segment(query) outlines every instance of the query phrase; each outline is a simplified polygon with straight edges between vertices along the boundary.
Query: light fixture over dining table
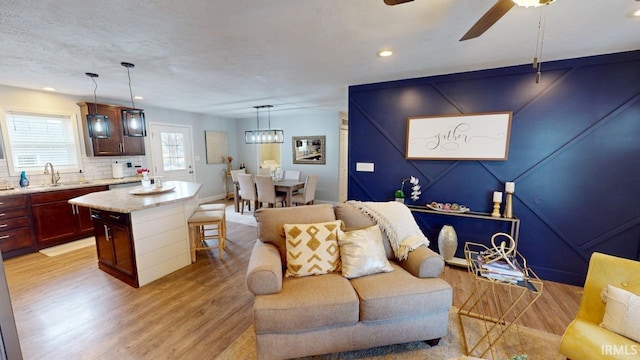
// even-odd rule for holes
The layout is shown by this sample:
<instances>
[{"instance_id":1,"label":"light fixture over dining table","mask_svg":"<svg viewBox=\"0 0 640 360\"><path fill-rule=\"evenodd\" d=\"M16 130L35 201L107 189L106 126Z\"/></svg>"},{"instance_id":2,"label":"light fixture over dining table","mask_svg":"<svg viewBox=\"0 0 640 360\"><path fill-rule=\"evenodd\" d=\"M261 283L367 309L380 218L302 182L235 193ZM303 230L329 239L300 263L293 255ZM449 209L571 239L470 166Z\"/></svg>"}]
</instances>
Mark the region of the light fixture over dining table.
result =
<instances>
[{"instance_id":1,"label":"light fixture over dining table","mask_svg":"<svg viewBox=\"0 0 640 360\"><path fill-rule=\"evenodd\" d=\"M245 131L245 144L259 144L280 143L284 143L284 131L280 129L271 129L270 124L270 111L273 105L261 105L253 107L257 110L256 111L257 126L255 130L249 130ZM263 109L267 109L268 113L268 128L264 130L260 130L260 111Z\"/></svg>"}]
</instances>

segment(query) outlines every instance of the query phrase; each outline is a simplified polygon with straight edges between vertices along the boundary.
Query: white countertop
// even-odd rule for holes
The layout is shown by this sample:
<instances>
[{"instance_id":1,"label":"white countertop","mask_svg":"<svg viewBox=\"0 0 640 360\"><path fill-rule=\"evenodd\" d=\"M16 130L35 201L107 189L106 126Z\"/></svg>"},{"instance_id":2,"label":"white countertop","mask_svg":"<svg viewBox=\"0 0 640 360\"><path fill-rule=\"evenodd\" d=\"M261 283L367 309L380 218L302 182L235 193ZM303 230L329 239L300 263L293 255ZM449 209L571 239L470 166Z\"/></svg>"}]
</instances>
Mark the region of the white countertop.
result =
<instances>
[{"instance_id":1,"label":"white countertop","mask_svg":"<svg viewBox=\"0 0 640 360\"><path fill-rule=\"evenodd\" d=\"M56 191L74 189L97 186L105 186L120 184L139 182L141 181L141 177L125 177L127 178L113 179L106 179L90 180L82 182L78 181L66 182L53 186L49 185L32 185L25 188L18 188L7 190L0 190L0 197L7 196L32 194L35 193Z\"/></svg>"},{"instance_id":2,"label":"white countertop","mask_svg":"<svg viewBox=\"0 0 640 360\"><path fill-rule=\"evenodd\" d=\"M70 204L85 207L122 213L130 213L135 211L159 206L192 198L196 196L202 184L182 181L164 181L164 187L176 187L172 190L167 192L156 194L134 195L129 192L138 188L137 187L121 188L105 191L95 192L68 200Z\"/></svg>"}]
</instances>

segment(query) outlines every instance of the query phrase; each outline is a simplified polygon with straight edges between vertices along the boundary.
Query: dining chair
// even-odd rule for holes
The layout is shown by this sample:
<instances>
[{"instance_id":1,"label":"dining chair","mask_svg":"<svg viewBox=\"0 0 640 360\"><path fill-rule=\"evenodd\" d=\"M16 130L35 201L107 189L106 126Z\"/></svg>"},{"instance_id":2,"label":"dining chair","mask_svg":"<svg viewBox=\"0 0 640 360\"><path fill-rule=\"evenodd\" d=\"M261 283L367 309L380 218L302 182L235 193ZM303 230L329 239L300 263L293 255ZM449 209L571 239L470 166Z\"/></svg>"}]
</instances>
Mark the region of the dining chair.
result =
<instances>
[{"instance_id":1,"label":"dining chair","mask_svg":"<svg viewBox=\"0 0 640 360\"><path fill-rule=\"evenodd\" d=\"M246 174L246 169L240 169L238 170L231 170L230 173L232 180L234 183L237 182L237 174Z\"/></svg>"},{"instance_id":2,"label":"dining chair","mask_svg":"<svg viewBox=\"0 0 640 360\"><path fill-rule=\"evenodd\" d=\"M248 206L249 211L251 211L251 204L253 201L257 206L257 198L256 189L253 178L253 175L249 174L244 174L240 173L236 175L238 180L239 188L238 192L240 197L241 214L245 214L244 213L245 202Z\"/></svg>"},{"instance_id":3,"label":"dining chair","mask_svg":"<svg viewBox=\"0 0 640 360\"><path fill-rule=\"evenodd\" d=\"M261 206L263 202L264 203L268 203L268 207L276 207L276 203L281 203L284 208L285 196L279 193L276 193L273 180L271 176L258 175L254 177L257 189L257 196L258 202Z\"/></svg>"},{"instance_id":4,"label":"dining chair","mask_svg":"<svg viewBox=\"0 0 640 360\"><path fill-rule=\"evenodd\" d=\"M294 180L299 181L301 172L297 170L286 170L284 173L284 180Z\"/></svg>"},{"instance_id":5,"label":"dining chair","mask_svg":"<svg viewBox=\"0 0 640 360\"><path fill-rule=\"evenodd\" d=\"M271 168L265 167L259 169L259 175L271 175Z\"/></svg>"},{"instance_id":6,"label":"dining chair","mask_svg":"<svg viewBox=\"0 0 640 360\"><path fill-rule=\"evenodd\" d=\"M305 181L305 186L301 189L299 193L293 195L290 203L293 204L303 204L301 205L313 204L315 199L315 191L318 178L318 174L308 175Z\"/></svg>"},{"instance_id":7,"label":"dining chair","mask_svg":"<svg viewBox=\"0 0 640 360\"><path fill-rule=\"evenodd\" d=\"M233 193L235 197L235 187L238 186L237 174L246 174L246 169L242 168L244 169L232 170L231 169L230 174L232 181L233 191L228 191L229 193ZM240 197L238 193L238 199L233 200L237 203L240 203Z\"/></svg>"}]
</instances>

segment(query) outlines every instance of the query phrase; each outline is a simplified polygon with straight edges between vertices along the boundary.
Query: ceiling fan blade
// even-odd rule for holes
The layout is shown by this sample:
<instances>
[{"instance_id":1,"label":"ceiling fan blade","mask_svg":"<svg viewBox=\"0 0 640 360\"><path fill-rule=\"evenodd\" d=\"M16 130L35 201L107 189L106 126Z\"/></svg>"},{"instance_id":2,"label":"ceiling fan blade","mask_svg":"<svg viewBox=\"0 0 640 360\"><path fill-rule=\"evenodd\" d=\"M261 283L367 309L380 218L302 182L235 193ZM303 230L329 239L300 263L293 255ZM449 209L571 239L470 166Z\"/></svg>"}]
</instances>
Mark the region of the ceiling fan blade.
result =
<instances>
[{"instance_id":1,"label":"ceiling fan blade","mask_svg":"<svg viewBox=\"0 0 640 360\"><path fill-rule=\"evenodd\" d=\"M387 5L391 6L413 1L414 0L384 0L384 3Z\"/></svg>"},{"instance_id":2,"label":"ceiling fan blade","mask_svg":"<svg viewBox=\"0 0 640 360\"><path fill-rule=\"evenodd\" d=\"M459 41L462 41L475 38L481 35L486 31L493 25L512 8L516 4L510 0L498 0L498 2L481 17L464 35Z\"/></svg>"}]
</instances>

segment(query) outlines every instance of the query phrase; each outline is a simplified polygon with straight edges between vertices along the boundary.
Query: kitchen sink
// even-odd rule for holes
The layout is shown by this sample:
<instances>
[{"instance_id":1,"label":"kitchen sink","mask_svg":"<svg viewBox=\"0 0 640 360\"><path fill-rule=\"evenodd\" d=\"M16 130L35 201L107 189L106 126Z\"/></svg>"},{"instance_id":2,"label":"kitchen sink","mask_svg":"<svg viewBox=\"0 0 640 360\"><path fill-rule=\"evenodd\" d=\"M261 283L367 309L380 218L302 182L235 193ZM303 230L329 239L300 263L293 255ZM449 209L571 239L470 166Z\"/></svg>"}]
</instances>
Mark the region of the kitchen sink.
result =
<instances>
[{"instance_id":1,"label":"kitchen sink","mask_svg":"<svg viewBox=\"0 0 640 360\"><path fill-rule=\"evenodd\" d=\"M86 180L84 181L74 181L64 182L60 184L56 184L52 186L61 185L74 185L89 184L93 182L89 181L86 181Z\"/></svg>"},{"instance_id":2,"label":"kitchen sink","mask_svg":"<svg viewBox=\"0 0 640 360\"><path fill-rule=\"evenodd\" d=\"M91 181L71 181L67 182L63 182L54 184L32 185L31 185L24 189L25 190L36 190L53 188L57 188L61 187L79 185L86 184L90 184L93 182Z\"/></svg>"},{"instance_id":3,"label":"kitchen sink","mask_svg":"<svg viewBox=\"0 0 640 360\"><path fill-rule=\"evenodd\" d=\"M45 189L50 187L50 185L29 185L28 187L24 188L18 188L16 189L25 190L32 190Z\"/></svg>"}]
</instances>

